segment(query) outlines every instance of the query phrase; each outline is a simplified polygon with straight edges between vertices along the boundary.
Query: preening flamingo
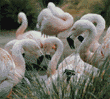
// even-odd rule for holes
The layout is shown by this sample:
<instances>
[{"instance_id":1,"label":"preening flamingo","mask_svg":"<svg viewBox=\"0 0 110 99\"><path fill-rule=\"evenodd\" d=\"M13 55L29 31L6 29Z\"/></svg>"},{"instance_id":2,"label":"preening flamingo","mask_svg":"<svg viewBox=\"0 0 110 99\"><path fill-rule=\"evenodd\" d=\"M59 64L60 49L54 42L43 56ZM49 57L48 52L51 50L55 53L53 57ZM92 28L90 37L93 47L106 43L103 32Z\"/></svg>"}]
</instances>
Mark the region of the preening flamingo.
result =
<instances>
[{"instance_id":1,"label":"preening flamingo","mask_svg":"<svg viewBox=\"0 0 110 99\"><path fill-rule=\"evenodd\" d=\"M51 13L55 16L61 19L65 20L63 17L64 12L65 13L61 8L54 6L56 5L52 2L49 2L48 5L49 10L51 10Z\"/></svg>"},{"instance_id":2,"label":"preening flamingo","mask_svg":"<svg viewBox=\"0 0 110 99\"><path fill-rule=\"evenodd\" d=\"M1 48L0 49L0 64L1 62L0 71L0 97L3 98L7 96L13 87L14 86L21 81L21 80L24 76L25 72L25 61L22 55L21 49L23 48L25 50L29 49L27 50L31 52L32 52L37 49L39 49L39 46L34 40L30 39L23 39L25 40L20 40L20 41L15 43L12 49L12 56L5 50Z\"/></svg>"},{"instance_id":3,"label":"preening flamingo","mask_svg":"<svg viewBox=\"0 0 110 99\"><path fill-rule=\"evenodd\" d=\"M105 20L101 15L97 14L89 13L90 14L86 14L79 19L81 20L85 19L83 20L88 20L92 22L92 23L96 23L96 27L97 31L98 32L96 38L98 39L94 40L94 41L91 46L90 49L91 52L95 52L95 51L100 44L99 41L99 39L101 35L104 31L105 27ZM84 36L83 34L83 37L86 37L86 35ZM85 33L88 34L88 32Z\"/></svg>"},{"instance_id":4,"label":"preening flamingo","mask_svg":"<svg viewBox=\"0 0 110 99\"><path fill-rule=\"evenodd\" d=\"M46 17L49 17L47 12L49 12L52 13L55 16L59 18L63 19L63 16L62 15L64 14L64 11L58 7L55 6L55 4L53 2L49 2L47 8L43 9L38 16L37 22L38 22L36 26L39 29L41 28L41 24L42 24L43 19L45 15ZM50 11L51 11L51 12Z\"/></svg>"},{"instance_id":5,"label":"preening flamingo","mask_svg":"<svg viewBox=\"0 0 110 99\"><path fill-rule=\"evenodd\" d=\"M107 57L109 57L110 53L109 55L110 49L110 45L109 41L110 43L109 39L105 44L105 42L102 44L98 46L97 50L93 53L90 52L89 49L91 45L94 40L97 40L97 31L94 25L94 24L87 20L77 20L79 21L75 22L72 28L70 34L69 32L70 36L67 38L72 40L73 39L74 39L85 31L88 30L89 32L88 36L86 38L82 43L80 46L79 53L80 56L82 60L100 69L101 69ZM73 47L74 47L74 43L72 46L69 41L70 46ZM108 67L110 67L109 64ZM109 61L109 58L108 59Z\"/></svg>"},{"instance_id":6,"label":"preening flamingo","mask_svg":"<svg viewBox=\"0 0 110 99\"><path fill-rule=\"evenodd\" d=\"M67 12L59 14L59 12L57 10L57 8L56 8L52 6L52 7L49 8L51 9L50 11L48 7L48 9L43 9L39 15L38 18L38 22L37 27L39 24L40 29L43 34L50 35L55 35L59 34L59 33L64 31L70 28L71 26L72 28L73 22L74 21L72 16L68 13ZM51 11L56 10L54 12Z\"/></svg>"}]
</instances>

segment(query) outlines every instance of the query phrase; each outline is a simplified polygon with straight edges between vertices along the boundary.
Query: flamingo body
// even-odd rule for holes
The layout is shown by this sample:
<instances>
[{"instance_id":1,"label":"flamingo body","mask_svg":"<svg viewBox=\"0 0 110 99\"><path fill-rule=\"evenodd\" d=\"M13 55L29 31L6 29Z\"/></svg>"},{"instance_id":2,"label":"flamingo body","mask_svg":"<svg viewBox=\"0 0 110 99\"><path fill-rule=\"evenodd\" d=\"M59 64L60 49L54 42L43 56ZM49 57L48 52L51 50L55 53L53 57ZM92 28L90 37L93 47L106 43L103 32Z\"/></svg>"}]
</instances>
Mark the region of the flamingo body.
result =
<instances>
[{"instance_id":1,"label":"flamingo body","mask_svg":"<svg viewBox=\"0 0 110 99\"><path fill-rule=\"evenodd\" d=\"M13 87L14 86L21 81L21 80L24 76L25 72L25 61L22 55L21 49L24 49L24 51L28 49L29 49L28 51L32 52L37 49L39 49L39 46L34 40L30 39L24 39L22 40L21 40L15 43L12 49L12 56L5 50L1 48L0 49L0 64L1 62L0 67L0 97L4 98L5 97L7 96Z\"/></svg>"},{"instance_id":2,"label":"flamingo body","mask_svg":"<svg viewBox=\"0 0 110 99\"><path fill-rule=\"evenodd\" d=\"M86 38L82 43L80 46L79 53L82 60L92 65L101 69L104 63L107 58L108 57L109 57L110 47L110 40L109 40L106 42L105 42L98 46L98 47L94 53L91 53L89 50L89 49L91 45L94 40L97 40L96 35L97 37L97 31L94 25L90 21L86 20L79 20L76 22L75 23L72 28L72 31L70 33L70 38L74 38L79 35L83 33L85 30L89 30L88 38L87 36ZM109 64L108 67L110 67ZM108 59L109 62L109 58Z\"/></svg>"}]
</instances>

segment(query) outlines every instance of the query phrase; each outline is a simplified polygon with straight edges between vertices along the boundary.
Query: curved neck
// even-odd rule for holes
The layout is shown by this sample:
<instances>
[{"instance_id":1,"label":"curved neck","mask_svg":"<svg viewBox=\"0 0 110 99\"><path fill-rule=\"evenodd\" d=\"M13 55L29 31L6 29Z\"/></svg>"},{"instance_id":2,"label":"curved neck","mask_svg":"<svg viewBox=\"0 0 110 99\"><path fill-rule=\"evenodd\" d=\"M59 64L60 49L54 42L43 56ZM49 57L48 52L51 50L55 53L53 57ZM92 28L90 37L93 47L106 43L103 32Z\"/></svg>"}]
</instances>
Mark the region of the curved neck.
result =
<instances>
[{"instance_id":1,"label":"curved neck","mask_svg":"<svg viewBox=\"0 0 110 99\"><path fill-rule=\"evenodd\" d=\"M105 28L105 22L104 18L100 15L96 14L88 14L84 15L81 19L85 19L91 21L92 23L96 23L96 27L97 31L98 32L96 38L97 36L97 39L98 41Z\"/></svg>"},{"instance_id":2,"label":"curved neck","mask_svg":"<svg viewBox=\"0 0 110 99\"><path fill-rule=\"evenodd\" d=\"M4 49L7 51L8 51L8 52L12 57L12 51L11 50L13 46L18 40L13 40L9 42L5 45Z\"/></svg>"},{"instance_id":3,"label":"curved neck","mask_svg":"<svg viewBox=\"0 0 110 99\"><path fill-rule=\"evenodd\" d=\"M16 38L20 35L22 35L26 29L28 25L27 19L24 15L22 18L22 22L21 26L17 29L16 34Z\"/></svg>"},{"instance_id":4,"label":"curved neck","mask_svg":"<svg viewBox=\"0 0 110 99\"><path fill-rule=\"evenodd\" d=\"M48 8L50 9L52 14L57 17L63 20L66 20L64 18L64 14L65 12L61 9L59 7L51 6Z\"/></svg>"},{"instance_id":5,"label":"curved neck","mask_svg":"<svg viewBox=\"0 0 110 99\"><path fill-rule=\"evenodd\" d=\"M56 73L56 68L59 60L63 52L63 45L62 41L57 38L52 39L54 38L50 39L48 40L50 40L52 45L56 45L55 44L57 45L57 49L50 62L49 61L48 71L50 74L50 75L54 74L55 71ZM50 71L51 69L51 73Z\"/></svg>"},{"instance_id":6,"label":"curved neck","mask_svg":"<svg viewBox=\"0 0 110 99\"><path fill-rule=\"evenodd\" d=\"M88 38L87 36L85 40L84 38L84 40L80 46L79 52L80 56L82 59L84 61L88 63L89 63L91 58L93 55L89 50L90 47L92 43L95 39L98 39L96 37L97 33L96 29L94 28L96 27L92 28L91 27L91 31L89 28L89 33Z\"/></svg>"},{"instance_id":7,"label":"curved neck","mask_svg":"<svg viewBox=\"0 0 110 99\"><path fill-rule=\"evenodd\" d=\"M23 44L19 44L19 42L18 42L13 46L12 51L12 57L14 61L15 65L15 71L16 69L15 76L17 76L15 79L15 80L17 84L23 77L25 72L25 61L22 55L21 50L23 46Z\"/></svg>"},{"instance_id":8,"label":"curved neck","mask_svg":"<svg viewBox=\"0 0 110 99\"><path fill-rule=\"evenodd\" d=\"M110 25L107 30L106 34L103 39L104 39L105 44L109 39L110 35Z\"/></svg>"},{"instance_id":9,"label":"curved neck","mask_svg":"<svg viewBox=\"0 0 110 99\"><path fill-rule=\"evenodd\" d=\"M65 21L53 15L50 16L46 18L45 17L42 23L42 25L41 32L48 35L55 35L59 33L60 32L62 32L70 28L71 26L72 28L73 22L73 17L70 15L66 13L64 17L65 19ZM48 28L50 29L47 29Z\"/></svg>"},{"instance_id":10,"label":"curved neck","mask_svg":"<svg viewBox=\"0 0 110 99\"><path fill-rule=\"evenodd\" d=\"M72 28L73 22L73 17L68 13L64 13L63 17L61 17L65 20L58 19L58 21L56 18L56 20L58 23L59 28L58 28L61 32L70 28L71 26ZM56 24L55 23L55 25L56 25Z\"/></svg>"}]
</instances>

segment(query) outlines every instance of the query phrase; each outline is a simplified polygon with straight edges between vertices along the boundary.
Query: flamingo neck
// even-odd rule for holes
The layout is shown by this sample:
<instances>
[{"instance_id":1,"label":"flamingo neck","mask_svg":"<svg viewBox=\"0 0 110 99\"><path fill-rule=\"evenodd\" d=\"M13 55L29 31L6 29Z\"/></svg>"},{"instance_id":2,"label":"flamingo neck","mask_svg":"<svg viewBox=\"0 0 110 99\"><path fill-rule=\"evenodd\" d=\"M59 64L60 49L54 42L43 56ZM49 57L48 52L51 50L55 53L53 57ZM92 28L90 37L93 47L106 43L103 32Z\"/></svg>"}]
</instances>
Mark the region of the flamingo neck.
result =
<instances>
[{"instance_id":1,"label":"flamingo neck","mask_svg":"<svg viewBox=\"0 0 110 99\"><path fill-rule=\"evenodd\" d=\"M62 17L63 21L64 22L60 21L62 22L61 25L62 26L58 25L61 26L58 28L62 30L60 31L63 31L69 29L71 26L72 28L73 22L74 21L72 16L68 13L64 13ZM60 22L59 21L59 23L60 23Z\"/></svg>"},{"instance_id":2,"label":"flamingo neck","mask_svg":"<svg viewBox=\"0 0 110 99\"><path fill-rule=\"evenodd\" d=\"M81 19L85 19L91 21L93 24L95 22L96 24L96 28L98 33L96 37L97 37L97 40L99 40L99 38L103 32L105 28L105 22L104 18L100 15L96 14L88 14L84 15Z\"/></svg>"},{"instance_id":3,"label":"flamingo neck","mask_svg":"<svg viewBox=\"0 0 110 99\"><path fill-rule=\"evenodd\" d=\"M52 6L47 7L50 9L53 15L61 19L65 20L64 17L64 11L58 7Z\"/></svg>"},{"instance_id":4,"label":"flamingo neck","mask_svg":"<svg viewBox=\"0 0 110 99\"><path fill-rule=\"evenodd\" d=\"M86 37L80 46L79 52L80 56L81 57L83 61L88 62L90 62L90 60L93 55L89 50L90 47L92 43L95 39L98 39L96 38L97 32L95 28L96 27L91 27L91 29L89 29L89 33L88 37Z\"/></svg>"},{"instance_id":5,"label":"flamingo neck","mask_svg":"<svg viewBox=\"0 0 110 99\"><path fill-rule=\"evenodd\" d=\"M96 28L98 33L96 37L97 37L97 39L98 41L105 28L105 21L103 17L99 15L95 17L95 22L97 23Z\"/></svg>"},{"instance_id":6,"label":"flamingo neck","mask_svg":"<svg viewBox=\"0 0 110 99\"><path fill-rule=\"evenodd\" d=\"M28 25L27 19L24 15L22 18L22 22L21 26L17 29L16 34L16 38L20 35L22 35L27 27Z\"/></svg>"},{"instance_id":7,"label":"flamingo neck","mask_svg":"<svg viewBox=\"0 0 110 99\"><path fill-rule=\"evenodd\" d=\"M8 52L12 57L12 51L11 50L13 46L18 40L13 40L9 42L5 45L4 49L7 51L8 51Z\"/></svg>"},{"instance_id":8,"label":"flamingo neck","mask_svg":"<svg viewBox=\"0 0 110 99\"><path fill-rule=\"evenodd\" d=\"M48 35L55 35L68 29L71 27L72 27L73 23L73 17L71 15L67 14L65 14L64 19L65 17L65 21L53 15L46 18L45 16L44 19L42 23L41 32Z\"/></svg>"},{"instance_id":9,"label":"flamingo neck","mask_svg":"<svg viewBox=\"0 0 110 99\"><path fill-rule=\"evenodd\" d=\"M19 42L18 42L13 46L12 51L12 57L14 61L15 65L15 71L16 69L15 75L18 77L14 78L17 80L15 80L17 84L23 77L25 72L25 61L23 57L21 52L23 45L24 44L19 44Z\"/></svg>"},{"instance_id":10,"label":"flamingo neck","mask_svg":"<svg viewBox=\"0 0 110 99\"><path fill-rule=\"evenodd\" d=\"M103 39L104 39L105 44L109 39L110 35L110 25L107 30L106 34Z\"/></svg>"},{"instance_id":11,"label":"flamingo neck","mask_svg":"<svg viewBox=\"0 0 110 99\"><path fill-rule=\"evenodd\" d=\"M59 60L63 52L63 45L62 41L56 38L54 40L53 38L51 39L50 40L53 46L54 45L56 44L57 45L57 49L50 62L49 63L48 70L49 68L48 72L49 71L51 70L50 75L52 75L56 72L56 68Z\"/></svg>"}]
</instances>

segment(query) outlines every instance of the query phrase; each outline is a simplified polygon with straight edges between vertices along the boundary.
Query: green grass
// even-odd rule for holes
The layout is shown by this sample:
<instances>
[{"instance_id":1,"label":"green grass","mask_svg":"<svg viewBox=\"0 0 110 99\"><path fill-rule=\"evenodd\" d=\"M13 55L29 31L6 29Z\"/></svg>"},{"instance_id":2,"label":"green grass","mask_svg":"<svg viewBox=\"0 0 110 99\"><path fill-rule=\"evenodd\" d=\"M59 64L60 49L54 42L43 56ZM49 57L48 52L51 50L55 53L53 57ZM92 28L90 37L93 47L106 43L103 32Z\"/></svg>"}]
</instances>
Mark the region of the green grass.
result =
<instances>
[{"instance_id":1,"label":"green grass","mask_svg":"<svg viewBox=\"0 0 110 99\"><path fill-rule=\"evenodd\" d=\"M22 79L22 81L13 88L12 99L109 99L110 97L110 77L108 77L110 70L110 69L108 69L109 64L110 64L108 60L109 60L109 56L104 63L102 67L103 67L100 71L100 73L98 77L93 77L93 72L91 75L88 81L88 77L85 76L83 80L82 81L82 77L77 83L74 79L69 81L68 83L66 82L65 84L64 81L62 79L58 78L57 81L58 82L57 84L53 82L52 81L51 86L49 90L48 89L45 83L45 81L40 81L36 70L33 69L32 71L26 71L25 76L26 77L27 77L31 84L30 85L25 81L27 80ZM50 92L50 94L47 93ZM69 84L69 88L68 86Z\"/></svg>"}]
</instances>

